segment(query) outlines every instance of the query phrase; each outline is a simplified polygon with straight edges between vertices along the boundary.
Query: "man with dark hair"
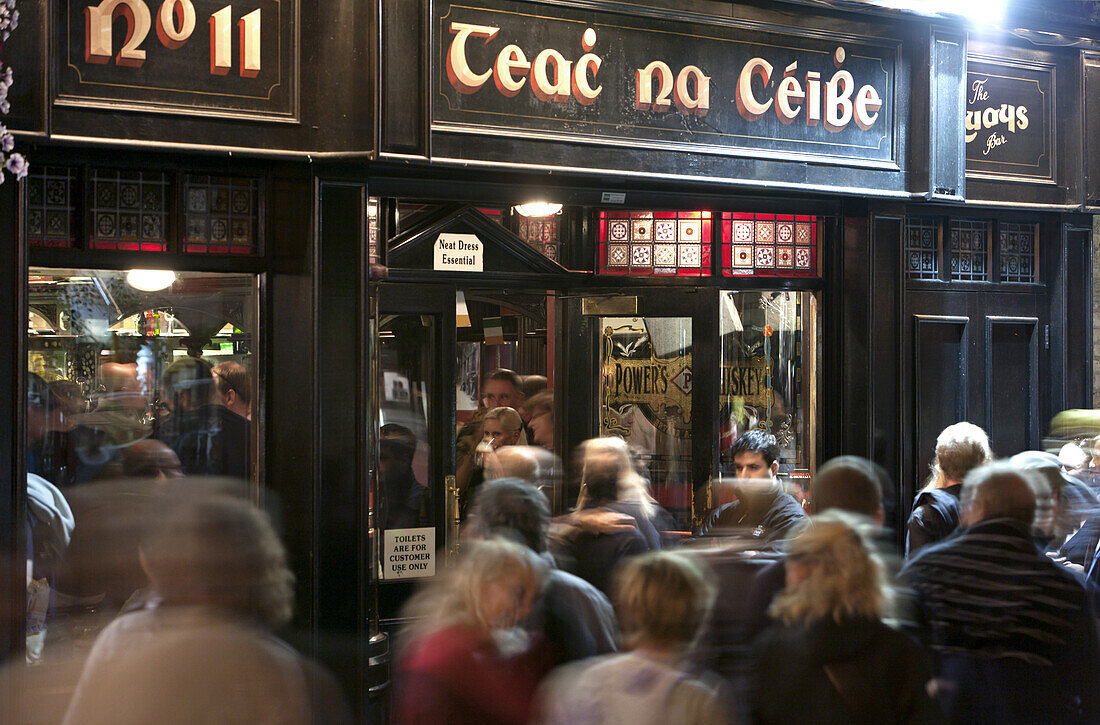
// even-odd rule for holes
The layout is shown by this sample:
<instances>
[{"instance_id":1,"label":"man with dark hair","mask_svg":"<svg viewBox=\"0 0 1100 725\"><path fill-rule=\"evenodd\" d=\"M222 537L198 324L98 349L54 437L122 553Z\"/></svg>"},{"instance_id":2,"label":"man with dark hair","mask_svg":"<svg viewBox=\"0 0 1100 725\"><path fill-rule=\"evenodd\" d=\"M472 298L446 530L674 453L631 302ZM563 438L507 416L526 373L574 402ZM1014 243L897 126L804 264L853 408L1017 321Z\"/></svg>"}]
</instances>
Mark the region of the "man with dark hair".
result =
<instances>
[{"instance_id":1,"label":"man with dark hair","mask_svg":"<svg viewBox=\"0 0 1100 725\"><path fill-rule=\"evenodd\" d=\"M218 395L212 366L204 359L186 357L171 363L163 374L163 386L172 415L160 426L157 436L177 453L184 473L189 474L228 476L248 480L250 470L250 426L248 420L218 403Z\"/></svg>"},{"instance_id":2,"label":"man with dark hair","mask_svg":"<svg viewBox=\"0 0 1100 725\"><path fill-rule=\"evenodd\" d=\"M806 517L806 513L798 502L784 490L776 475L779 467L778 459L780 450L775 437L765 431L751 430L741 435L731 449L736 477L731 481L718 480L718 484L732 485L737 500L719 507L708 516L700 531L701 535L731 535L746 536L758 542L760 548L773 548L790 536Z\"/></svg>"},{"instance_id":3,"label":"man with dark hair","mask_svg":"<svg viewBox=\"0 0 1100 725\"><path fill-rule=\"evenodd\" d=\"M247 369L239 363L231 361L227 361L214 366L213 371L221 404L246 419L251 419L251 382L250 375Z\"/></svg>"},{"instance_id":4,"label":"man with dark hair","mask_svg":"<svg viewBox=\"0 0 1100 725\"><path fill-rule=\"evenodd\" d=\"M539 555L551 567L545 578L542 596L532 615L532 624L542 629L556 650L561 663L613 652L617 649L618 629L614 612L606 596L583 579L553 567L553 560L547 552L547 534L550 522L550 508L543 494L525 481L512 478L489 481L482 486L475 499L470 520L470 530L481 537L503 536L517 540Z\"/></svg>"},{"instance_id":5,"label":"man with dark hair","mask_svg":"<svg viewBox=\"0 0 1100 725\"><path fill-rule=\"evenodd\" d=\"M922 550L901 572L915 591L925 633L935 657L939 700L952 722L1065 723L1100 722L1100 647L1086 589L1073 575L1038 551L1031 537L1037 502L1030 475L1010 463L997 463L975 469L965 476L961 493L961 533Z\"/></svg>"}]
</instances>

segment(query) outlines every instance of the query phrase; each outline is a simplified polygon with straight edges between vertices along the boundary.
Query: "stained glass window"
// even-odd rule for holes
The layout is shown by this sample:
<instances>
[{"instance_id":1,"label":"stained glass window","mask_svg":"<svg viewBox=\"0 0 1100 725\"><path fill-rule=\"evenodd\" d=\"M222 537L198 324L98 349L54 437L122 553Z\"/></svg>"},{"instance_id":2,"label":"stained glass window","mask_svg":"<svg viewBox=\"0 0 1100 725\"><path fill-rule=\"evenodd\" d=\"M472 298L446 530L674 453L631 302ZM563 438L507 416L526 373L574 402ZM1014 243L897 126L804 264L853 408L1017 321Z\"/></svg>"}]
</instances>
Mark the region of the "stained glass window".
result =
<instances>
[{"instance_id":1,"label":"stained glass window","mask_svg":"<svg viewBox=\"0 0 1100 725\"><path fill-rule=\"evenodd\" d=\"M166 251L169 177L165 173L153 172L94 169L90 173L90 219L89 246L93 249L139 251Z\"/></svg>"},{"instance_id":2,"label":"stained glass window","mask_svg":"<svg viewBox=\"0 0 1100 725\"><path fill-rule=\"evenodd\" d=\"M818 219L814 216L722 212L722 272L727 276L812 277L818 275Z\"/></svg>"},{"instance_id":3,"label":"stained glass window","mask_svg":"<svg viewBox=\"0 0 1100 725\"><path fill-rule=\"evenodd\" d=\"M908 217L906 221L904 233L904 261L907 278L913 279L940 280L940 256L937 219L930 217Z\"/></svg>"},{"instance_id":4,"label":"stained glass window","mask_svg":"<svg viewBox=\"0 0 1100 725\"><path fill-rule=\"evenodd\" d=\"M951 221L949 234L951 250L951 276L954 281L988 281L988 252L987 235L988 223L983 220L969 220L957 219Z\"/></svg>"},{"instance_id":5,"label":"stained glass window","mask_svg":"<svg viewBox=\"0 0 1100 725\"><path fill-rule=\"evenodd\" d=\"M254 178L246 178L188 175L185 180L185 214L183 252L190 253L233 254L251 254L258 251L258 181Z\"/></svg>"},{"instance_id":6,"label":"stained glass window","mask_svg":"<svg viewBox=\"0 0 1100 725\"><path fill-rule=\"evenodd\" d=\"M27 179L27 224L28 242L30 246L71 248L75 243L75 205L73 195L75 184L75 170L67 167L32 166Z\"/></svg>"},{"instance_id":7,"label":"stained glass window","mask_svg":"<svg viewBox=\"0 0 1100 725\"><path fill-rule=\"evenodd\" d=\"M599 213L599 270L600 274L640 275L711 276L711 213L706 211L682 212L643 211L635 212L604 212Z\"/></svg>"},{"instance_id":8,"label":"stained glass window","mask_svg":"<svg viewBox=\"0 0 1100 725\"><path fill-rule=\"evenodd\" d=\"M1036 228L1035 224L1001 223L999 227L998 242L1000 281L1009 282L1034 283L1036 279Z\"/></svg>"},{"instance_id":9,"label":"stained glass window","mask_svg":"<svg viewBox=\"0 0 1100 725\"><path fill-rule=\"evenodd\" d=\"M530 217L518 216L517 227L517 235L530 246L554 261L559 261L560 241L560 216L556 214L542 217Z\"/></svg>"}]
</instances>

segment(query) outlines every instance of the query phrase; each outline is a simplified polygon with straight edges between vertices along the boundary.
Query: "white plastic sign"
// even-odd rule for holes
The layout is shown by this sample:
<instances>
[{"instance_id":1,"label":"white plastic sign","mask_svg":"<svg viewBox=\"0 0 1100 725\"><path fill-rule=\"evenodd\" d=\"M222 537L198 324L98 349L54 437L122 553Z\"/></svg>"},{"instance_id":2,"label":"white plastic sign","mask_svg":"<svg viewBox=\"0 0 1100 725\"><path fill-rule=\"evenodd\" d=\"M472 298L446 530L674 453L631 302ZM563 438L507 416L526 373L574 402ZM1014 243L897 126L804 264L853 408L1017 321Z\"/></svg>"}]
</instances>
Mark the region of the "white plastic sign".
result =
<instances>
[{"instance_id":1,"label":"white plastic sign","mask_svg":"<svg viewBox=\"0 0 1100 725\"><path fill-rule=\"evenodd\" d=\"M484 245L474 234L439 234L434 246L434 270L441 271L462 271L483 272Z\"/></svg>"}]
</instances>

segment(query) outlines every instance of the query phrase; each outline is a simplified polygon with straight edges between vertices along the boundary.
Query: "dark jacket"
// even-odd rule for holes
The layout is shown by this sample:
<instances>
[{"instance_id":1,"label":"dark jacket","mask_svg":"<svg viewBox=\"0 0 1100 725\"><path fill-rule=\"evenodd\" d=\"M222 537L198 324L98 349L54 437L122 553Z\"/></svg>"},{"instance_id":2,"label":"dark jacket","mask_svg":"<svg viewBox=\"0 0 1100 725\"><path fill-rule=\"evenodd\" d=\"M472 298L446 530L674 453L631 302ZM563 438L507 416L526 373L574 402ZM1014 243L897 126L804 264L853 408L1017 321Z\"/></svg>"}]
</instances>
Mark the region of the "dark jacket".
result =
<instances>
[{"instance_id":1,"label":"dark jacket","mask_svg":"<svg viewBox=\"0 0 1100 725\"><path fill-rule=\"evenodd\" d=\"M981 521L955 536L925 549L905 567L901 575L915 590L918 612L935 659L936 677L944 682L939 699L953 722L1050 723L1100 722L1100 647L1086 589L1072 574L1042 554L1033 544L1028 525L1005 517Z\"/></svg>"},{"instance_id":2,"label":"dark jacket","mask_svg":"<svg viewBox=\"0 0 1100 725\"><path fill-rule=\"evenodd\" d=\"M638 530L633 530L607 534L584 531L577 532L568 546L568 557L573 563L573 572L610 597L613 572L621 560L650 550L645 538Z\"/></svg>"},{"instance_id":3,"label":"dark jacket","mask_svg":"<svg viewBox=\"0 0 1100 725\"><path fill-rule=\"evenodd\" d=\"M927 657L915 642L876 619L860 618L837 623L831 619L820 620L806 626L775 625L763 633L753 645L753 656L756 667L753 691L753 722L762 724L781 723L849 724L940 723L944 718L926 692L926 684L932 675Z\"/></svg>"},{"instance_id":4,"label":"dark jacket","mask_svg":"<svg viewBox=\"0 0 1100 725\"><path fill-rule=\"evenodd\" d=\"M739 500L720 506L709 515L700 530L700 536L725 535L735 535L759 540L761 548L775 548L784 540L794 534L797 528L807 517L803 507L777 483L767 491L750 493L738 490Z\"/></svg>"},{"instance_id":5,"label":"dark jacket","mask_svg":"<svg viewBox=\"0 0 1100 725\"><path fill-rule=\"evenodd\" d=\"M960 516L959 499L962 487L961 482L941 489L933 489L918 493L914 501L913 510L907 523L906 558L910 558L926 545L945 539L958 527Z\"/></svg>"},{"instance_id":6,"label":"dark jacket","mask_svg":"<svg viewBox=\"0 0 1100 725\"><path fill-rule=\"evenodd\" d=\"M156 436L175 451L185 474L227 476L247 480L249 476L250 460L250 425L248 420L223 406L212 404L174 415L164 422Z\"/></svg>"}]
</instances>

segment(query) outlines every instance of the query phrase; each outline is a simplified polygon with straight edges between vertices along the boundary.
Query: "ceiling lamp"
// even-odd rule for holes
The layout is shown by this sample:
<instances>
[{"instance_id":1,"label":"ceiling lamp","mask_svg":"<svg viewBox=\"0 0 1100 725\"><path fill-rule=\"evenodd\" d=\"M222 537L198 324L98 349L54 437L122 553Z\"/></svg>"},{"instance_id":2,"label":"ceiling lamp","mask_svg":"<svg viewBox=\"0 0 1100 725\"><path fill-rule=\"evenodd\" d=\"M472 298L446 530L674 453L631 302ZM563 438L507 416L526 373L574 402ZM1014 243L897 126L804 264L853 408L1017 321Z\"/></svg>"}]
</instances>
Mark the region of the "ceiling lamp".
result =
<instances>
[{"instance_id":1,"label":"ceiling lamp","mask_svg":"<svg viewBox=\"0 0 1100 725\"><path fill-rule=\"evenodd\" d=\"M513 207L515 212L520 215L526 217L542 217L554 215L561 212L563 205L558 203L538 202L530 202Z\"/></svg>"},{"instance_id":2,"label":"ceiling lamp","mask_svg":"<svg viewBox=\"0 0 1100 725\"><path fill-rule=\"evenodd\" d=\"M150 270L134 269L127 272L126 279L128 284L138 290L150 292L162 290L172 285L176 279L175 273L170 270Z\"/></svg>"}]
</instances>

